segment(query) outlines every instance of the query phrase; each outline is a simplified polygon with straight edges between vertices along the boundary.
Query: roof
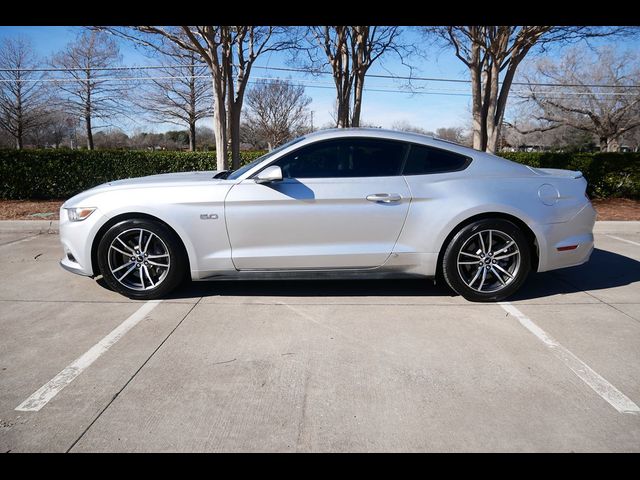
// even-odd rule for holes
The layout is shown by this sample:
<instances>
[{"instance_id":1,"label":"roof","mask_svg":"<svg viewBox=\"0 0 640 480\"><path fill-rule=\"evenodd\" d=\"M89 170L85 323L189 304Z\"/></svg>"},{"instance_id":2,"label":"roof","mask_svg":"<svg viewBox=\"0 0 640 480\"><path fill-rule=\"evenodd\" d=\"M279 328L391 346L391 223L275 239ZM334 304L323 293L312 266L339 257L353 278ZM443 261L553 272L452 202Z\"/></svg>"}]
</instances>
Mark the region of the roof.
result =
<instances>
[{"instance_id":1,"label":"roof","mask_svg":"<svg viewBox=\"0 0 640 480\"><path fill-rule=\"evenodd\" d=\"M430 136L412 132L366 127L358 127L356 128L334 128L321 130L305 135L305 139L312 139L316 140L322 138L365 137L391 139L412 142L449 149L455 151L468 155L480 153L478 151L450 141Z\"/></svg>"}]
</instances>

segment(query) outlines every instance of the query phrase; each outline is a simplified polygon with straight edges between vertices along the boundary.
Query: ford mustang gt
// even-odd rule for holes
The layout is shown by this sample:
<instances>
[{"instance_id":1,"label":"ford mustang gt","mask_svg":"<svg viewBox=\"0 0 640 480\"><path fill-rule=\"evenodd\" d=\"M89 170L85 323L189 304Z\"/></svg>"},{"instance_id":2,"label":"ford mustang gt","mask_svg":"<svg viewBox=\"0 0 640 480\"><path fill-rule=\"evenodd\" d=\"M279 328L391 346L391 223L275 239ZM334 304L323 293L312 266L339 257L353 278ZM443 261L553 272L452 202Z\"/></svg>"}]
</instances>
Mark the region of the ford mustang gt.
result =
<instances>
[{"instance_id":1,"label":"ford mustang gt","mask_svg":"<svg viewBox=\"0 0 640 480\"><path fill-rule=\"evenodd\" d=\"M261 279L382 278L415 277L443 279L456 292L471 301L500 301L519 289L531 271L541 272L586 263L593 249L595 212L585 192L587 183L581 172L529 167L452 143L413 133L358 128L319 131L289 142L237 170L186 172L112 181L81 193L65 202L60 211L60 238L65 253L60 264L67 270L86 276L102 276L110 288L133 299L163 298L189 276L193 280Z\"/></svg>"}]
</instances>

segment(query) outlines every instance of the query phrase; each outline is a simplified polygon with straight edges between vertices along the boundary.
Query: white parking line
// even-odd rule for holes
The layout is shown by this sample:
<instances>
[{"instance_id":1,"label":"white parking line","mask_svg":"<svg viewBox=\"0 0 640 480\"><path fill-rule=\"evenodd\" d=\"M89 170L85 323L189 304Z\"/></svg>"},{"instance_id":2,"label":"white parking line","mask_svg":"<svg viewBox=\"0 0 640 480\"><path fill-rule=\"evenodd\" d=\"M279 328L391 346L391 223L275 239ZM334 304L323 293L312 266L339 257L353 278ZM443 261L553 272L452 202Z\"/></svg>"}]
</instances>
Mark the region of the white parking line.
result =
<instances>
[{"instance_id":1,"label":"white parking line","mask_svg":"<svg viewBox=\"0 0 640 480\"><path fill-rule=\"evenodd\" d=\"M63 389L121 338L132 328L138 323L159 304L162 300L153 300L147 302L117 327L84 354L78 358L47 383L35 392L15 409L19 411L38 411L43 407Z\"/></svg>"},{"instance_id":2,"label":"white parking line","mask_svg":"<svg viewBox=\"0 0 640 480\"><path fill-rule=\"evenodd\" d=\"M620 413L636 414L640 413L640 407L581 360L549 335L513 305L508 302L498 302L506 312L517 318L519 322L539 339L582 380Z\"/></svg>"},{"instance_id":3,"label":"white parking line","mask_svg":"<svg viewBox=\"0 0 640 480\"><path fill-rule=\"evenodd\" d=\"M617 240L631 244L638 246L640 246L640 243L630 240L615 236L614 235L604 234L606 236Z\"/></svg>"}]
</instances>

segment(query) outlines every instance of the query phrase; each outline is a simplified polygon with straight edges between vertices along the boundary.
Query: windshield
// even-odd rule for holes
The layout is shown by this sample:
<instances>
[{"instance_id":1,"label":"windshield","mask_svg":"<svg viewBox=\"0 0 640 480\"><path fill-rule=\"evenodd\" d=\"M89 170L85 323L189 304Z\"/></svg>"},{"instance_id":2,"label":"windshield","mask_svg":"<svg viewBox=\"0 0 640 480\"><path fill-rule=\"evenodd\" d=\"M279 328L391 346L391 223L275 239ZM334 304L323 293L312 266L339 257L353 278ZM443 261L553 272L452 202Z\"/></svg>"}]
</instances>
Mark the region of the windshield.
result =
<instances>
[{"instance_id":1,"label":"windshield","mask_svg":"<svg viewBox=\"0 0 640 480\"><path fill-rule=\"evenodd\" d=\"M269 158L275 154L296 143L303 140L306 137L299 137L286 143L263 155L240 168L234 171L227 176L227 179L232 180L236 179L240 177L245 173L260 163Z\"/></svg>"}]
</instances>

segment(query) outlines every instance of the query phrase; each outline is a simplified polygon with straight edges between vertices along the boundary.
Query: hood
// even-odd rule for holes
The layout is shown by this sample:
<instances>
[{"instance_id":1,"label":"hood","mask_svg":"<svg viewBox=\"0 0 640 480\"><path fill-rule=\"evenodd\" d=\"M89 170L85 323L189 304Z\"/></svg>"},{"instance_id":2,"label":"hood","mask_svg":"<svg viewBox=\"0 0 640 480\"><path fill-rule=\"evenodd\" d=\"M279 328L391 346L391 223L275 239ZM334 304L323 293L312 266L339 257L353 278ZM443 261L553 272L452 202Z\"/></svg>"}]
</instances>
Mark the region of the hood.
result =
<instances>
[{"instance_id":1,"label":"hood","mask_svg":"<svg viewBox=\"0 0 640 480\"><path fill-rule=\"evenodd\" d=\"M131 178L113 181L106 183L100 186L112 186L116 187L123 186L169 186L173 184L180 184L205 181L219 181L213 178L218 171L194 171L190 172L183 172L159 174L142 177Z\"/></svg>"},{"instance_id":2,"label":"hood","mask_svg":"<svg viewBox=\"0 0 640 480\"><path fill-rule=\"evenodd\" d=\"M201 185L206 182L212 185L222 182L221 180L212 178L219 171L195 171L191 172L183 172L160 174L112 181L97 186L82 192L69 199L64 203L63 207L70 206L79 206L78 203L83 201L96 194L118 190L141 188L164 187L176 187L188 185Z\"/></svg>"}]
</instances>

